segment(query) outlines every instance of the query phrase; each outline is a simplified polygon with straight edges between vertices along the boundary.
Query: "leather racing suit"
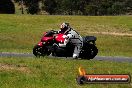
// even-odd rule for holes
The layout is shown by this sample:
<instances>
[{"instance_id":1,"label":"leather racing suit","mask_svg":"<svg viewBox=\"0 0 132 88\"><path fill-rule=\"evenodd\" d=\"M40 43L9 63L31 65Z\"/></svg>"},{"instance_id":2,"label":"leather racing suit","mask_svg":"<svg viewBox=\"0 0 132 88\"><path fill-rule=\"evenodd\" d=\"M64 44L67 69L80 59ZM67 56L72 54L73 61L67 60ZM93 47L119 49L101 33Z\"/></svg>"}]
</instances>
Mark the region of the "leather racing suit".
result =
<instances>
[{"instance_id":1,"label":"leather racing suit","mask_svg":"<svg viewBox=\"0 0 132 88\"><path fill-rule=\"evenodd\" d=\"M79 56L79 54L83 45L83 40L81 36L74 30L71 28L69 28L64 34L66 35L64 37L65 39L63 44L59 44L60 47L66 47L66 45L69 41L70 42L75 46L73 54L73 58L78 58Z\"/></svg>"}]
</instances>

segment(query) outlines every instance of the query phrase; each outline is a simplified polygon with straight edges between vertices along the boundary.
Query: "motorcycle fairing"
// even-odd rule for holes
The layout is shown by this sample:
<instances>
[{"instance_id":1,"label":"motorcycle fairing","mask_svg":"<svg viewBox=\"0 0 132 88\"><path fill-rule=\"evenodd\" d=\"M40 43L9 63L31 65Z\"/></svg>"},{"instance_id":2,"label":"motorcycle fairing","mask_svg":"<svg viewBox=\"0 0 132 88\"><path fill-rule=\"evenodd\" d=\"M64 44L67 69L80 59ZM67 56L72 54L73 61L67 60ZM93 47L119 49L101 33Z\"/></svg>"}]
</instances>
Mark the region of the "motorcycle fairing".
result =
<instances>
[{"instance_id":1,"label":"motorcycle fairing","mask_svg":"<svg viewBox=\"0 0 132 88\"><path fill-rule=\"evenodd\" d=\"M40 41L37 45L39 46L43 46L43 42Z\"/></svg>"},{"instance_id":2,"label":"motorcycle fairing","mask_svg":"<svg viewBox=\"0 0 132 88\"><path fill-rule=\"evenodd\" d=\"M65 37L66 35L59 33L61 34L57 34L57 37L56 35L55 40L59 43L64 43Z\"/></svg>"}]
</instances>

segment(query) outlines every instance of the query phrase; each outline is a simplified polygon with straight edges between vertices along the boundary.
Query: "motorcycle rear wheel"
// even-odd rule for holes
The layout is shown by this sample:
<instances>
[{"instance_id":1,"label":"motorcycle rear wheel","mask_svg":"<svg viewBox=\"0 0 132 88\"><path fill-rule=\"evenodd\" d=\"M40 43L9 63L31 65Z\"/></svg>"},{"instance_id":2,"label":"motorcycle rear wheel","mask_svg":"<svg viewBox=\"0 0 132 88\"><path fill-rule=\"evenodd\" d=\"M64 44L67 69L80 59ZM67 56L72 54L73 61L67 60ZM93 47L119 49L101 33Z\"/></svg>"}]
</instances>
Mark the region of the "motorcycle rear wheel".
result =
<instances>
[{"instance_id":1,"label":"motorcycle rear wheel","mask_svg":"<svg viewBox=\"0 0 132 88\"><path fill-rule=\"evenodd\" d=\"M89 44L86 48L85 46L84 52L82 52L81 58L84 59L88 59L88 60L92 59L97 55L98 51L97 47L93 44Z\"/></svg>"}]
</instances>

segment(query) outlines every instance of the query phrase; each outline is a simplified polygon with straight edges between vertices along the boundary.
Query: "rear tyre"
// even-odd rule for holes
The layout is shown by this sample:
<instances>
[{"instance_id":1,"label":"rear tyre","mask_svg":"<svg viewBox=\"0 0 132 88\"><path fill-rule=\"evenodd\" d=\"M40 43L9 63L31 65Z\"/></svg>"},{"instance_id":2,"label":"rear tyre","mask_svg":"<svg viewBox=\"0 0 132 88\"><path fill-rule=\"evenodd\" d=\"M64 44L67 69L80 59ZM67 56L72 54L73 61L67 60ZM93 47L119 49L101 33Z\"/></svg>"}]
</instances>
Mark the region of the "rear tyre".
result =
<instances>
[{"instance_id":1,"label":"rear tyre","mask_svg":"<svg viewBox=\"0 0 132 88\"><path fill-rule=\"evenodd\" d=\"M49 51L48 50L46 47L44 47L36 45L37 46L34 46L33 50L33 54L37 57L43 56L47 56L50 55L51 52Z\"/></svg>"},{"instance_id":2,"label":"rear tyre","mask_svg":"<svg viewBox=\"0 0 132 88\"><path fill-rule=\"evenodd\" d=\"M81 57L82 55L82 59L89 59L87 60L92 59L97 55L98 51L97 47L93 44L89 44L89 45L85 47L84 52L83 50Z\"/></svg>"}]
</instances>

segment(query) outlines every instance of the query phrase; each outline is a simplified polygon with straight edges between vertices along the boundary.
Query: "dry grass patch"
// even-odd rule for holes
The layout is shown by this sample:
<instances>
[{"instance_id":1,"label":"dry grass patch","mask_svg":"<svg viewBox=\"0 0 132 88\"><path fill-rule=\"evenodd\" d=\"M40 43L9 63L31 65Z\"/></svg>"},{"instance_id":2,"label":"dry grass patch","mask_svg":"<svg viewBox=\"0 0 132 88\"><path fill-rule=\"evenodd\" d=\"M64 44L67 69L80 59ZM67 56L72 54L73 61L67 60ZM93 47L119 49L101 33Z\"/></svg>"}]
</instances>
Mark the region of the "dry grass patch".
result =
<instances>
[{"instance_id":1,"label":"dry grass patch","mask_svg":"<svg viewBox=\"0 0 132 88\"><path fill-rule=\"evenodd\" d=\"M122 33L110 32L89 32L87 33L95 34L99 34L103 35L101 34L105 35L109 35L120 36L128 36L132 37L132 34L128 33Z\"/></svg>"},{"instance_id":2,"label":"dry grass patch","mask_svg":"<svg viewBox=\"0 0 132 88\"><path fill-rule=\"evenodd\" d=\"M0 63L0 72L1 70L8 71L18 71L24 73L31 73L31 71L27 66L21 65L16 65L3 63Z\"/></svg>"}]
</instances>

